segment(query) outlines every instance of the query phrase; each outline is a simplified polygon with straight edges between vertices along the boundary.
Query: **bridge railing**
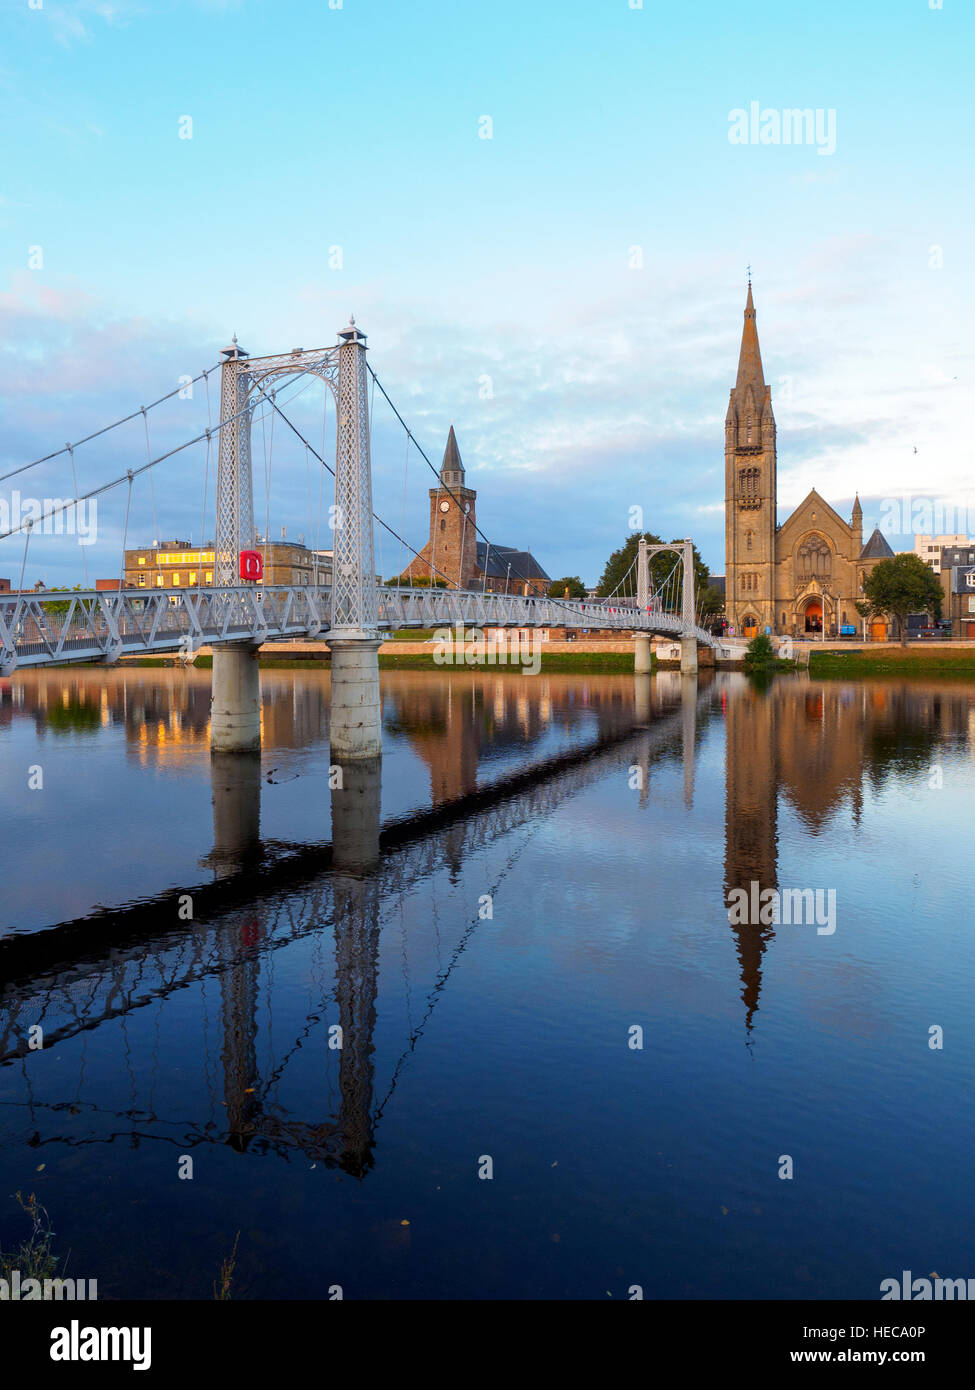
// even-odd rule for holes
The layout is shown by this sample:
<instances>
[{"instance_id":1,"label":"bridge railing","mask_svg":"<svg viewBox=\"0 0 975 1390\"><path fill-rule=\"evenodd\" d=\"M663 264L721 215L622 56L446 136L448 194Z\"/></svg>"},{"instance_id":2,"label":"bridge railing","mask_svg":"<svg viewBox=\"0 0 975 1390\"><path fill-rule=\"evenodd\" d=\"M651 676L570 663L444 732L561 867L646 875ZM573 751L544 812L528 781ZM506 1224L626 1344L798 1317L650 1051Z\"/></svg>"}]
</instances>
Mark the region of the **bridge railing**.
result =
<instances>
[{"instance_id":1,"label":"bridge railing","mask_svg":"<svg viewBox=\"0 0 975 1390\"><path fill-rule=\"evenodd\" d=\"M332 596L328 586L240 586L228 588L164 589L0 595L0 672L8 674L17 667L69 661L116 660L122 654L179 650L193 652L201 646L234 641L265 642L328 634ZM401 628L512 627L618 630L678 635L683 631L681 615L602 601L574 603L542 597L465 591L381 586L378 591L379 628L387 631ZM696 626L697 641L714 646L716 639Z\"/></svg>"}]
</instances>

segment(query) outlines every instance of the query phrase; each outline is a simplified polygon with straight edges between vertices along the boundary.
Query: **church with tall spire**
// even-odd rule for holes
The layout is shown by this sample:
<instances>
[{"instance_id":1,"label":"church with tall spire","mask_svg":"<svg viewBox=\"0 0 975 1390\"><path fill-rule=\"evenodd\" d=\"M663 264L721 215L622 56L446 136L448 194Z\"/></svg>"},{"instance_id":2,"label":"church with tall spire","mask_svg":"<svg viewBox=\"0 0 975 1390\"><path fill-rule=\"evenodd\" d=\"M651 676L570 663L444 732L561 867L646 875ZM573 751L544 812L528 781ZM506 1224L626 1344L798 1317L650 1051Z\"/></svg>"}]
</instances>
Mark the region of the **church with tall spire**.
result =
<instances>
[{"instance_id":1,"label":"church with tall spire","mask_svg":"<svg viewBox=\"0 0 975 1390\"><path fill-rule=\"evenodd\" d=\"M475 513L477 492L468 486L454 428L451 424L437 486L429 490L430 516L428 541L399 577L400 582L438 585L462 589L475 588L485 592L515 594L526 596L544 594L552 581L530 551L488 542L480 538Z\"/></svg>"},{"instance_id":2,"label":"church with tall spire","mask_svg":"<svg viewBox=\"0 0 975 1390\"><path fill-rule=\"evenodd\" d=\"M725 429L725 470L726 618L733 632L748 637L766 631L783 636L837 635L842 627L860 627L856 603L863 596L863 582L873 565L893 554L878 527L864 546L862 508L856 496L849 523L813 489L795 511L779 525L777 502L777 441L770 386L765 382L751 281L749 277L736 382L730 393Z\"/></svg>"}]
</instances>

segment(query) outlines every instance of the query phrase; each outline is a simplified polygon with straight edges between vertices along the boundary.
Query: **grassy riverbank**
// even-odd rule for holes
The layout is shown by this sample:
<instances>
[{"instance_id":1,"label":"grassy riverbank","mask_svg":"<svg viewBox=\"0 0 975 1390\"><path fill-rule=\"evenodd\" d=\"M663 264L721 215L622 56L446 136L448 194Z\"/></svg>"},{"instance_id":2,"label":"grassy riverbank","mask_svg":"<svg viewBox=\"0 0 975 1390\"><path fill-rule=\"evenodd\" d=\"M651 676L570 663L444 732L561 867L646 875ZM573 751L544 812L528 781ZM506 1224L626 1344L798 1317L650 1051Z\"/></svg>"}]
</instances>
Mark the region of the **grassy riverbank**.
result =
<instances>
[{"instance_id":1,"label":"grassy riverbank","mask_svg":"<svg viewBox=\"0 0 975 1390\"><path fill-rule=\"evenodd\" d=\"M856 650L847 652L832 650L810 653L810 676L856 678L873 676L906 675L926 678L944 676L975 679L975 649L968 648L952 651L943 648L929 651L909 646L906 650L886 647L876 652Z\"/></svg>"},{"instance_id":2,"label":"grassy riverbank","mask_svg":"<svg viewBox=\"0 0 975 1390\"><path fill-rule=\"evenodd\" d=\"M631 652L542 652L541 671L545 673L588 673L617 674L633 672L634 658ZM381 653L378 657L379 668L383 670L472 671L500 674L523 674L522 664L510 657L508 664L482 664L471 666L465 664L461 655L455 665L437 664L432 650L428 653ZM261 669L309 670L321 667L330 668L329 656L315 654L305 658L260 656L259 663ZM125 664L142 668L173 666L173 660L162 658L143 658ZM197 670L212 669L212 656L200 655L193 664ZM652 668L657 669L656 657L652 656ZM530 660L524 665L531 669Z\"/></svg>"}]
</instances>

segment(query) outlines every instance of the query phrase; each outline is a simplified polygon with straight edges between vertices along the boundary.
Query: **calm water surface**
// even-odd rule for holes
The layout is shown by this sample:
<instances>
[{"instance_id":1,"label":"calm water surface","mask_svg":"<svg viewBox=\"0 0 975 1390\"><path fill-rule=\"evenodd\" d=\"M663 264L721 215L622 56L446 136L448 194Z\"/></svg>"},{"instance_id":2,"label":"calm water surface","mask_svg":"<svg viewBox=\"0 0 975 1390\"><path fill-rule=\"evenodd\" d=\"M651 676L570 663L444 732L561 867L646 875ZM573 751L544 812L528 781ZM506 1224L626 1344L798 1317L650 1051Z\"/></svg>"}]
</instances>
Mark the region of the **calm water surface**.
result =
<instances>
[{"instance_id":1,"label":"calm water surface","mask_svg":"<svg viewBox=\"0 0 975 1390\"><path fill-rule=\"evenodd\" d=\"M97 1277L100 1297L205 1297L240 1231L234 1297L322 1298L338 1283L347 1298L617 1298L639 1283L648 1298L878 1298L880 1281L903 1270L975 1278L975 1164L971 822L975 776L975 685L779 679L766 691L733 674L689 684L680 678L403 674L384 676L385 758L330 785L327 674L265 671L262 755L211 761L208 746L209 673L131 669L25 674L0 683L3 894L0 921L0 1247L10 1248L28 1233L11 1193L37 1192L76 1277ZM750 886L836 890L835 932L808 925L732 926L728 894ZM43 1050L26 1045L34 1023L44 1026ZM792 1156L795 1178L779 1179L780 1155ZM932 1025L945 1030L942 1050L927 1046Z\"/></svg>"}]
</instances>

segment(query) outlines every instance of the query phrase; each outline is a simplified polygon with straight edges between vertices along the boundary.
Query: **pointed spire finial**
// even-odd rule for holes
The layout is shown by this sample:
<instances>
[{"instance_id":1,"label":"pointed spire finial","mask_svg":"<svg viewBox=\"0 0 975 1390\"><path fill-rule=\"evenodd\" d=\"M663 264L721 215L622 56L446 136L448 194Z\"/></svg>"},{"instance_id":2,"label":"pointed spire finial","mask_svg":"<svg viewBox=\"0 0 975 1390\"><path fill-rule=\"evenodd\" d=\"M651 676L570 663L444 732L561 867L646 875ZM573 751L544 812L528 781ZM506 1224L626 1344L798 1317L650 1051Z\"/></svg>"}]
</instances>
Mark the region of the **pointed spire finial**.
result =
<instances>
[{"instance_id":1,"label":"pointed spire finial","mask_svg":"<svg viewBox=\"0 0 975 1390\"><path fill-rule=\"evenodd\" d=\"M765 392L765 383L757 332L755 311L751 281L749 280L744 316L744 325L736 384L736 390L743 392L746 386L750 383L760 390L762 396Z\"/></svg>"}]
</instances>

